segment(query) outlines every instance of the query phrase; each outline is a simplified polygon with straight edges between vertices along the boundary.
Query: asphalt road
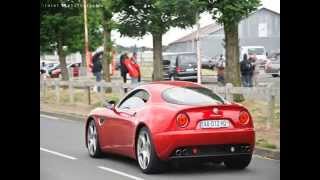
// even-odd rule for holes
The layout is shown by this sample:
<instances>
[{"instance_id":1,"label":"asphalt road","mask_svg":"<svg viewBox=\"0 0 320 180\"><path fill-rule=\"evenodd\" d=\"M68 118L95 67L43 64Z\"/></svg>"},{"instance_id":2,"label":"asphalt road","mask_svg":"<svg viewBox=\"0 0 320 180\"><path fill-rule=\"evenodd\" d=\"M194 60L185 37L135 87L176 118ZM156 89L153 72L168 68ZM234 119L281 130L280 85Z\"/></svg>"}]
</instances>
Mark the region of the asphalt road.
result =
<instances>
[{"instance_id":1,"label":"asphalt road","mask_svg":"<svg viewBox=\"0 0 320 180\"><path fill-rule=\"evenodd\" d=\"M111 155L107 155L99 159L94 159L89 157L87 150L84 144L84 123L79 121L74 121L56 118L43 115L40 115L40 180L104 180L108 179L117 180L128 180L132 179L139 180L162 180L166 179L187 180L207 180L218 179L229 180L233 179L240 180L275 180L280 179L280 161L268 159L255 155L251 163L247 169L238 171L226 169L223 165L218 165L210 164L193 167L192 165L182 168L170 168L165 173L153 175L147 175L142 173L137 165L136 161L123 157Z\"/></svg>"}]
</instances>

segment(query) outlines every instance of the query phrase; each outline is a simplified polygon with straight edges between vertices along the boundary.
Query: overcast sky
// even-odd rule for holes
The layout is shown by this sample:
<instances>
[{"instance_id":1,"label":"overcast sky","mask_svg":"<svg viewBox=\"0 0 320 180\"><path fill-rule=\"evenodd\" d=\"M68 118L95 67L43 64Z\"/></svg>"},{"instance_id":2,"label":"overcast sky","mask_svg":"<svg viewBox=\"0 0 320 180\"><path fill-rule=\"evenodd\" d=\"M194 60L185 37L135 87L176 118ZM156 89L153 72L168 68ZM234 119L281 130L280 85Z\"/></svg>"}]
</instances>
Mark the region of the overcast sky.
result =
<instances>
[{"instance_id":1,"label":"overcast sky","mask_svg":"<svg viewBox=\"0 0 320 180\"><path fill-rule=\"evenodd\" d=\"M116 32L117 31L112 31L111 36L112 34L112 39L118 44L125 46L132 46L136 44L138 46L143 46L152 47L152 37L151 35L147 35L145 36L141 39L137 39L125 37L120 37L120 33ZM172 42L196 30L196 26L192 27L194 28L183 29L179 28L171 28L167 33L163 35L163 45L167 45ZM263 7L265 7L280 13L280 0L262 0ZM213 20L211 18L210 14L206 13L200 15L201 19L200 20L200 26L202 27L207 25L213 23Z\"/></svg>"}]
</instances>

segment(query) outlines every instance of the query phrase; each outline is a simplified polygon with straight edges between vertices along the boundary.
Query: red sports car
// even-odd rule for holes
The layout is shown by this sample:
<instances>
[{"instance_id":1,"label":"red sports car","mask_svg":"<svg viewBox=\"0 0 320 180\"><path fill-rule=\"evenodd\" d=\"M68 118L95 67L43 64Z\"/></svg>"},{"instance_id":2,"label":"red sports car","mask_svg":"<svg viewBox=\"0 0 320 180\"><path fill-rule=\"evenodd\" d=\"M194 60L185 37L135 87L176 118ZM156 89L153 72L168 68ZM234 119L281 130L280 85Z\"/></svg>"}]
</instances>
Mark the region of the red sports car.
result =
<instances>
[{"instance_id":1,"label":"red sports car","mask_svg":"<svg viewBox=\"0 0 320 180\"><path fill-rule=\"evenodd\" d=\"M153 173L161 171L166 163L171 160L180 159L200 159L211 160L224 163L227 167L231 168L242 169L247 167L251 160L255 142L255 132L253 126L252 117L246 108L238 104L228 102L221 97L210 90L200 85L194 83L182 81L165 81L161 82L155 82L137 87L126 95L119 103L110 102L106 107L100 107L93 110L89 115L86 122L85 130L86 134L85 139L86 146L91 157L97 157L104 153L115 153L130 157L137 160L140 168L145 173Z\"/></svg>"}]
</instances>

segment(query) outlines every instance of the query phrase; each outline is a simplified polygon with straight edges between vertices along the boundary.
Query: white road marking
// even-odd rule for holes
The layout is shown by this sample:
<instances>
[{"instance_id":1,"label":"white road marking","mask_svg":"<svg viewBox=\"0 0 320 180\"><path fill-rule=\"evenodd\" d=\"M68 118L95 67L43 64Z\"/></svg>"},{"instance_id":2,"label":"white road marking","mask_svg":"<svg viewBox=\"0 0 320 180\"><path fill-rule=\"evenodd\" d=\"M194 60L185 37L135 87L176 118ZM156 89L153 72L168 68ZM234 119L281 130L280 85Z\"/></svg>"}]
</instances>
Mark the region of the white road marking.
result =
<instances>
[{"instance_id":1,"label":"white road marking","mask_svg":"<svg viewBox=\"0 0 320 180\"><path fill-rule=\"evenodd\" d=\"M53 119L59 119L59 118L52 116L51 116L40 114L40 117L48 118Z\"/></svg>"},{"instance_id":2,"label":"white road marking","mask_svg":"<svg viewBox=\"0 0 320 180\"><path fill-rule=\"evenodd\" d=\"M104 170L117 174L130 178L136 180L145 180L143 179L132 175L119 171L109 168L101 166L96 166L99 168L103 170Z\"/></svg>"},{"instance_id":3,"label":"white road marking","mask_svg":"<svg viewBox=\"0 0 320 180\"><path fill-rule=\"evenodd\" d=\"M40 150L43 151L53 154L66 158L73 160L76 160L77 158L67 155L57 152L53 151L43 148L40 147Z\"/></svg>"},{"instance_id":4,"label":"white road marking","mask_svg":"<svg viewBox=\"0 0 320 180\"><path fill-rule=\"evenodd\" d=\"M252 156L257 157L261 159L267 160L280 161L280 160L273 159L266 157L254 154L254 155Z\"/></svg>"}]
</instances>

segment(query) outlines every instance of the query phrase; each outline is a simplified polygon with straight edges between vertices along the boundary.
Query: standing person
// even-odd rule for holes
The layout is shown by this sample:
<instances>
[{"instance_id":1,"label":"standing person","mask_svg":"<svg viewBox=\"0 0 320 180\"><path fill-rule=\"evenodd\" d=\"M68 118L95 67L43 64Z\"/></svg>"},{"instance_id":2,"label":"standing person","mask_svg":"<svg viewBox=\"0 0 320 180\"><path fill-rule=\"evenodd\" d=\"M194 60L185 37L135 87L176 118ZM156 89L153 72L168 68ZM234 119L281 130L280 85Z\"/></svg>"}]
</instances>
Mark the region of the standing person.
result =
<instances>
[{"instance_id":1,"label":"standing person","mask_svg":"<svg viewBox=\"0 0 320 180\"><path fill-rule=\"evenodd\" d=\"M103 54L101 52L100 54L96 56L93 60L93 64L92 71L94 75L96 78L96 82L99 83L101 81L102 77L101 78L102 74L101 75L102 68L102 64L101 62ZM98 92L100 92L100 86L98 86L97 89Z\"/></svg>"},{"instance_id":2,"label":"standing person","mask_svg":"<svg viewBox=\"0 0 320 180\"><path fill-rule=\"evenodd\" d=\"M223 85L225 84L224 77L225 62L223 58L223 55L220 55L220 57L217 63L217 73L218 79L217 79L219 84Z\"/></svg>"},{"instance_id":3,"label":"standing person","mask_svg":"<svg viewBox=\"0 0 320 180\"><path fill-rule=\"evenodd\" d=\"M123 78L123 82L126 83L127 81L127 75L128 71L124 63L126 57L128 56L127 53L125 53L121 55L120 58L120 70L122 78Z\"/></svg>"},{"instance_id":4,"label":"standing person","mask_svg":"<svg viewBox=\"0 0 320 180\"><path fill-rule=\"evenodd\" d=\"M42 62L40 69L40 73L43 74L47 73L46 72L46 66L45 62Z\"/></svg>"},{"instance_id":5,"label":"standing person","mask_svg":"<svg viewBox=\"0 0 320 180\"><path fill-rule=\"evenodd\" d=\"M137 54L138 53L134 52L131 58L131 60L135 63L136 69L137 69L139 74L138 78L138 82L141 82L141 74L140 67L137 60Z\"/></svg>"},{"instance_id":6,"label":"standing person","mask_svg":"<svg viewBox=\"0 0 320 180\"><path fill-rule=\"evenodd\" d=\"M257 78L259 74L259 64L257 60L257 58L255 54L252 54L249 59L249 60L253 66L253 70L251 78L251 88L252 86L256 86L258 85Z\"/></svg>"},{"instance_id":7,"label":"standing person","mask_svg":"<svg viewBox=\"0 0 320 180\"><path fill-rule=\"evenodd\" d=\"M124 62L125 65L131 78L131 83L134 84L138 83L139 73L139 65L132 59L134 58L128 58L130 57L126 56Z\"/></svg>"},{"instance_id":8,"label":"standing person","mask_svg":"<svg viewBox=\"0 0 320 180\"><path fill-rule=\"evenodd\" d=\"M251 79L253 71L253 67L249 60L248 61L247 54L244 54L243 59L240 64L240 69L242 77L242 82L244 87L251 87L252 85Z\"/></svg>"}]
</instances>

